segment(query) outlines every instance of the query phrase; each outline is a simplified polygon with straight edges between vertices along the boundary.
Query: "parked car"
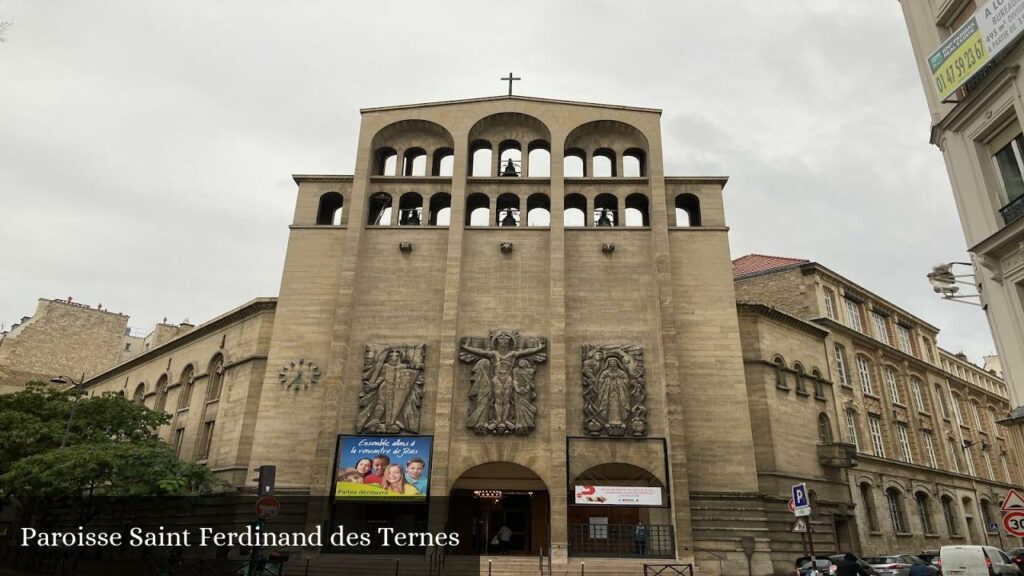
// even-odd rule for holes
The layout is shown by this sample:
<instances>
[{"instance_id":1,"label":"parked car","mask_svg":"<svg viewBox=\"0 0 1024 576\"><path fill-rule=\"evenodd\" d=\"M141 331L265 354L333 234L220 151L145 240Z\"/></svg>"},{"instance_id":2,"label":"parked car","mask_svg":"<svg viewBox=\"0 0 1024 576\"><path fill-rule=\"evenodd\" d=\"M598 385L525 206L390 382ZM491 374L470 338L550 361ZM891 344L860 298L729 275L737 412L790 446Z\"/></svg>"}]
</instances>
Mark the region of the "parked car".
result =
<instances>
[{"instance_id":1,"label":"parked car","mask_svg":"<svg viewBox=\"0 0 1024 576\"><path fill-rule=\"evenodd\" d=\"M928 564L936 568L940 576L942 575L940 551L938 550L924 550L916 556Z\"/></svg>"},{"instance_id":2,"label":"parked car","mask_svg":"<svg viewBox=\"0 0 1024 576\"><path fill-rule=\"evenodd\" d=\"M843 558L844 554L838 554L830 553L826 555L815 555L814 571L812 568L809 556L803 556L796 559L794 572L795 576L828 576L835 573L838 564ZM858 557L857 559L858 564L862 566L867 573L876 576L880 576L875 569Z\"/></svg>"},{"instance_id":3,"label":"parked car","mask_svg":"<svg viewBox=\"0 0 1024 576\"><path fill-rule=\"evenodd\" d=\"M995 547L972 545L964 545L962 546L943 546L940 551L941 567L945 576L1019 576L1022 572L1005 553Z\"/></svg>"},{"instance_id":4,"label":"parked car","mask_svg":"<svg viewBox=\"0 0 1024 576\"><path fill-rule=\"evenodd\" d=\"M1014 548L1016 549L1007 550L1006 553L1014 564L1024 573L1024 548Z\"/></svg>"},{"instance_id":5,"label":"parked car","mask_svg":"<svg viewBox=\"0 0 1024 576\"><path fill-rule=\"evenodd\" d=\"M918 564L925 566L932 576L937 576L939 573L939 569L926 562L919 557L907 554L901 554L897 555L877 556L869 556L864 558L864 561L871 565L878 573L881 576L909 576L910 569L913 565Z\"/></svg>"}]
</instances>

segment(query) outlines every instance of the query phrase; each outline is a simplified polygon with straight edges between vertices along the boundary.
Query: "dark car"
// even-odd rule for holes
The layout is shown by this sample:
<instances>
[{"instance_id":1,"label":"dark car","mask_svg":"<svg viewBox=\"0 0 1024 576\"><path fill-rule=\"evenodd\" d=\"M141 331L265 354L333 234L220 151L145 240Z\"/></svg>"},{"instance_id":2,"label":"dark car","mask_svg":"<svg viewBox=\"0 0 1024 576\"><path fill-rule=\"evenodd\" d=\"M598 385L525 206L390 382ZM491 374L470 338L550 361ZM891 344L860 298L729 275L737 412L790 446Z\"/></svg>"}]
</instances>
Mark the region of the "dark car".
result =
<instances>
[{"instance_id":1,"label":"dark car","mask_svg":"<svg viewBox=\"0 0 1024 576\"><path fill-rule=\"evenodd\" d=\"M1016 549L1005 550L1006 554L1010 557L1011 561L1024 573L1024 548L1014 548Z\"/></svg>"},{"instance_id":2,"label":"dark car","mask_svg":"<svg viewBox=\"0 0 1024 576\"><path fill-rule=\"evenodd\" d=\"M839 562L841 562L845 554L829 554L825 555L816 555L814 564L817 574L814 574L811 564L809 556L803 556L796 559L794 572L795 576L828 576L834 573ZM861 559L857 557L857 563L863 568L865 572L874 576L879 576L877 571Z\"/></svg>"},{"instance_id":3,"label":"dark car","mask_svg":"<svg viewBox=\"0 0 1024 576\"><path fill-rule=\"evenodd\" d=\"M925 566L932 576L937 576L939 572L938 568L926 562L919 557L907 554L900 554L896 555L874 556L865 557L864 561L871 565L877 571L880 576L909 576L911 567L917 564Z\"/></svg>"}]
</instances>

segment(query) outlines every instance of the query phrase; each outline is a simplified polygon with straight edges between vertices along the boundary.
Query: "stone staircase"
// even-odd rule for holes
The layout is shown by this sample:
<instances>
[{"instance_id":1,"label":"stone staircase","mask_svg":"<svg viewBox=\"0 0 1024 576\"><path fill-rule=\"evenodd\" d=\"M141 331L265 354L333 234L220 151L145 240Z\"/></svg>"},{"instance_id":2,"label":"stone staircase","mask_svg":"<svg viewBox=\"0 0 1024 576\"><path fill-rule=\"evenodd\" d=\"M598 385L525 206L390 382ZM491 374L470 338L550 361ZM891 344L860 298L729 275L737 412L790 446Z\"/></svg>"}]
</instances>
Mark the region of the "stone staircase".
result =
<instances>
[{"instance_id":1,"label":"stone staircase","mask_svg":"<svg viewBox=\"0 0 1024 576\"><path fill-rule=\"evenodd\" d=\"M444 566L439 574L436 568L432 573L427 560L417 557L372 557L351 555L337 556L325 555L308 563L300 560L286 564L285 576L442 576L644 576L643 564L672 564L672 560L639 559L572 558L566 563L554 563L550 568L545 558L542 568L538 557L520 557L500 556L480 557L450 556L446 558ZM664 576L675 576L674 572L666 571ZM700 576L695 570L694 576Z\"/></svg>"}]
</instances>

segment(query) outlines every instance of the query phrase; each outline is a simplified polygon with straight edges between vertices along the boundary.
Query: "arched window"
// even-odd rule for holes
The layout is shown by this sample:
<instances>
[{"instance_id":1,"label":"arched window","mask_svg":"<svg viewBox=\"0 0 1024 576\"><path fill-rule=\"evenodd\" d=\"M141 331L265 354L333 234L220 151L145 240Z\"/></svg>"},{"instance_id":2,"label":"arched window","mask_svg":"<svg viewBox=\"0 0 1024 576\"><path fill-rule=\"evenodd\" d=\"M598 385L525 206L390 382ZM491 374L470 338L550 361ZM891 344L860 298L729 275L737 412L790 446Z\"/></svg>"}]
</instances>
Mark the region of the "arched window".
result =
<instances>
[{"instance_id":1,"label":"arched window","mask_svg":"<svg viewBox=\"0 0 1024 576\"><path fill-rule=\"evenodd\" d=\"M795 380L796 383L795 388L797 393L803 394L807 394L806 390L805 373L804 367L798 362L794 364Z\"/></svg>"},{"instance_id":2,"label":"arched window","mask_svg":"<svg viewBox=\"0 0 1024 576\"><path fill-rule=\"evenodd\" d=\"M486 194L480 193L472 193L467 197L466 204L466 218L465 225L468 227L487 227L490 223L490 199Z\"/></svg>"},{"instance_id":3,"label":"arched window","mask_svg":"<svg viewBox=\"0 0 1024 576\"><path fill-rule=\"evenodd\" d=\"M225 370L223 357L219 354L214 357L209 366L207 392L206 401L218 400L221 393Z\"/></svg>"},{"instance_id":4,"label":"arched window","mask_svg":"<svg viewBox=\"0 0 1024 576\"><path fill-rule=\"evenodd\" d=\"M421 148L411 148L405 152L403 166L403 176L425 176L427 165L427 153Z\"/></svg>"},{"instance_id":5,"label":"arched window","mask_svg":"<svg viewBox=\"0 0 1024 576\"><path fill-rule=\"evenodd\" d=\"M535 140L528 145L528 177L550 177L550 146L546 141L540 140Z\"/></svg>"},{"instance_id":6,"label":"arched window","mask_svg":"<svg viewBox=\"0 0 1024 576\"><path fill-rule=\"evenodd\" d=\"M818 415L818 428L819 444L825 445L832 444L833 438L830 421L826 413L823 412Z\"/></svg>"},{"instance_id":7,"label":"arched window","mask_svg":"<svg viewBox=\"0 0 1024 576\"><path fill-rule=\"evenodd\" d=\"M815 398L822 399L826 399L823 390L823 378L821 372L817 368L813 368L811 374L813 381L813 385Z\"/></svg>"},{"instance_id":8,"label":"arched window","mask_svg":"<svg viewBox=\"0 0 1024 576\"><path fill-rule=\"evenodd\" d=\"M135 393L134 391L132 402L138 405L144 405L145 401L145 383L140 383L136 388Z\"/></svg>"},{"instance_id":9,"label":"arched window","mask_svg":"<svg viewBox=\"0 0 1024 576\"><path fill-rule=\"evenodd\" d=\"M870 484L864 482L859 485L861 498L864 505L864 513L866 517L868 525L870 531L878 531L878 523L876 511L873 499L873 490Z\"/></svg>"},{"instance_id":10,"label":"arched window","mask_svg":"<svg viewBox=\"0 0 1024 576\"><path fill-rule=\"evenodd\" d=\"M905 514L903 507L902 493L893 486L885 490L890 519L894 532L898 534L904 534L909 532Z\"/></svg>"},{"instance_id":11,"label":"arched window","mask_svg":"<svg viewBox=\"0 0 1024 576\"><path fill-rule=\"evenodd\" d=\"M915 495L915 501L919 520L924 534L934 534L933 524L931 519L930 500L928 496L923 492L917 492Z\"/></svg>"},{"instance_id":12,"label":"arched window","mask_svg":"<svg viewBox=\"0 0 1024 576\"><path fill-rule=\"evenodd\" d=\"M317 225L339 225L342 223L343 201L343 197L337 192L328 192L320 196L316 222Z\"/></svg>"},{"instance_id":13,"label":"arched window","mask_svg":"<svg viewBox=\"0 0 1024 576\"><path fill-rule=\"evenodd\" d=\"M497 197L497 205L495 225L503 227L515 227L519 226L520 220L520 200L518 195L510 193L503 193Z\"/></svg>"},{"instance_id":14,"label":"arched window","mask_svg":"<svg viewBox=\"0 0 1024 576\"><path fill-rule=\"evenodd\" d=\"M393 148L385 147L377 150L375 154L375 166L374 175L391 176L396 174L397 157L397 153Z\"/></svg>"},{"instance_id":15,"label":"arched window","mask_svg":"<svg viewBox=\"0 0 1024 576\"><path fill-rule=\"evenodd\" d=\"M165 410L167 394L167 375L161 375L157 382L156 389L157 398L154 407L155 412L162 412Z\"/></svg>"},{"instance_id":16,"label":"arched window","mask_svg":"<svg viewBox=\"0 0 1024 576\"><path fill-rule=\"evenodd\" d=\"M564 199L564 207L563 222L565 227L582 227L586 226L586 199L582 194L572 193L566 195Z\"/></svg>"},{"instance_id":17,"label":"arched window","mask_svg":"<svg viewBox=\"0 0 1024 576\"><path fill-rule=\"evenodd\" d=\"M390 194L382 192L378 192L373 194L369 199L368 206L368 215L367 224L374 226L387 226L391 225L392 215L392 198Z\"/></svg>"},{"instance_id":18,"label":"arched window","mask_svg":"<svg viewBox=\"0 0 1024 576\"><path fill-rule=\"evenodd\" d=\"M545 227L550 226L550 201L548 196L543 193L534 193L527 197L527 225L531 227Z\"/></svg>"},{"instance_id":19,"label":"arched window","mask_svg":"<svg viewBox=\"0 0 1024 576\"><path fill-rule=\"evenodd\" d=\"M450 148L440 148L434 152L433 157L431 173L433 176L448 177L453 176L454 160L454 151Z\"/></svg>"},{"instance_id":20,"label":"arched window","mask_svg":"<svg viewBox=\"0 0 1024 576\"><path fill-rule=\"evenodd\" d=\"M595 208L593 217L595 227L614 227L619 225L618 202L617 197L609 193L602 193L597 196L594 201Z\"/></svg>"},{"instance_id":21,"label":"arched window","mask_svg":"<svg viewBox=\"0 0 1024 576\"><path fill-rule=\"evenodd\" d=\"M993 519L991 504L987 499L980 499L979 504L985 529L987 532L994 533L995 531L991 530L989 526L996 525Z\"/></svg>"},{"instance_id":22,"label":"arched window","mask_svg":"<svg viewBox=\"0 0 1024 576\"><path fill-rule=\"evenodd\" d=\"M699 199L695 195L687 193L676 195L675 203L676 227L697 227L701 226L701 216Z\"/></svg>"},{"instance_id":23,"label":"arched window","mask_svg":"<svg viewBox=\"0 0 1024 576\"><path fill-rule=\"evenodd\" d=\"M450 224L451 200L450 194L444 192L440 192L430 196L429 213L429 219L428 224L431 226L447 226Z\"/></svg>"},{"instance_id":24,"label":"arched window","mask_svg":"<svg viewBox=\"0 0 1024 576\"><path fill-rule=\"evenodd\" d=\"M949 415L947 405L945 399L944 393L942 388L940 384L935 384L935 394L940 410L941 414L943 418L948 419Z\"/></svg>"},{"instance_id":25,"label":"arched window","mask_svg":"<svg viewBox=\"0 0 1024 576\"><path fill-rule=\"evenodd\" d=\"M417 226L422 224L422 212L423 200L421 194L414 192L407 192L400 197L399 204L399 226Z\"/></svg>"},{"instance_id":26,"label":"arched window","mask_svg":"<svg viewBox=\"0 0 1024 576\"><path fill-rule=\"evenodd\" d=\"M188 365L183 371L181 375L180 388L178 399L177 409L182 410L188 408L190 403L194 384L194 370L192 365Z\"/></svg>"},{"instance_id":27,"label":"arched window","mask_svg":"<svg viewBox=\"0 0 1024 576\"><path fill-rule=\"evenodd\" d=\"M941 505L949 536L955 536L960 534L960 528L957 518L956 505L952 498L947 495L943 495L941 498Z\"/></svg>"},{"instance_id":28,"label":"arched window","mask_svg":"<svg viewBox=\"0 0 1024 576\"><path fill-rule=\"evenodd\" d=\"M503 177L519 177L522 173L522 152L520 142L512 140L507 140L500 143L499 148L499 175Z\"/></svg>"},{"instance_id":29,"label":"arched window","mask_svg":"<svg viewBox=\"0 0 1024 576\"><path fill-rule=\"evenodd\" d=\"M616 176L616 157L615 152L607 148L602 148L595 151L593 155L593 177L612 177Z\"/></svg>"},{"instance_id":30,"label":"arched window","mask_svg":"<svg viewBox=\"0 0 1024 576\"><path fill-rule=\"evenodd\" d=\"M573 148L565 151L563 167L563 177L587 177L585 162L586 155L583 150Z\"/></svg>"},{"instance_id":31,"label":"arched window","mask_svg":"<svg viewBox=\"0 0 1024 576\"><path fill-rule=\"evenodd\" d=\"M491 144L483 140L478 140L473 143L470 148L471 153L470 174L473 177L487 177L491 176L491 163L492 157Z\"/></svg>"},{"instance_id":32,"label":"arched window","mask_svg":"<svg viewBox=\"0 0 1024 576\"><path fill-rule=\"evenodd\" d=\"M645 170L645 154L643 150L636 148L632 148L626 150L623 154L623 176L628 177L642 177L646 175Z\"/></svg>"},{"instance_id":33,"label":"arched window","mask_svg":"<svg viewBox=\"0 0 1024 576\"><path fill-rule=\"evenodd\" d=\"M785 369L786 368L784 359L779 356L775 356L772 361L774 365L775 379L775 384L777 388L788 390L788 386L786 382Z\"/></svg>"},{"instance_id":34,"label":"arched window","mask_svg":"<svg viewBox=\"0 0 1024 576\"><path fill-rule=\"evenodd\" d=\"M625 200L625 226L630 227L645 227L650 226L649 211L649 202L647 196L641 193L632 193L627 196Z\"/></svg>"}]
</instances>

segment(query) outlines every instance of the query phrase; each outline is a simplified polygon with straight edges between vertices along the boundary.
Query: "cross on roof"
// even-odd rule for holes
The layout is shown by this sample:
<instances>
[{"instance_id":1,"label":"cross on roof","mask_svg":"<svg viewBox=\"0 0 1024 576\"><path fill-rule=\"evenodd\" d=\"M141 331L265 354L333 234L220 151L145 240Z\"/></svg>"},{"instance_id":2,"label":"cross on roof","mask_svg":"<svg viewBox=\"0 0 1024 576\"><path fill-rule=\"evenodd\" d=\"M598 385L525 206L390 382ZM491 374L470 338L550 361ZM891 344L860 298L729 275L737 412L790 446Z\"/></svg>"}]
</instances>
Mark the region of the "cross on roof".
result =
<instances>
[{"instance_id":1,"label":"cross on roof","mask_svg":"<svg viewBox=\"0 0 1024 576\"><path fill-rule=\"evenodd\" d=\"M512 97L512 82L520 80L522 79L518 77L514 77L510 71L508 78L501 78L500 80L509 82L508 95Z\"/></svg>"}]
</instances>

